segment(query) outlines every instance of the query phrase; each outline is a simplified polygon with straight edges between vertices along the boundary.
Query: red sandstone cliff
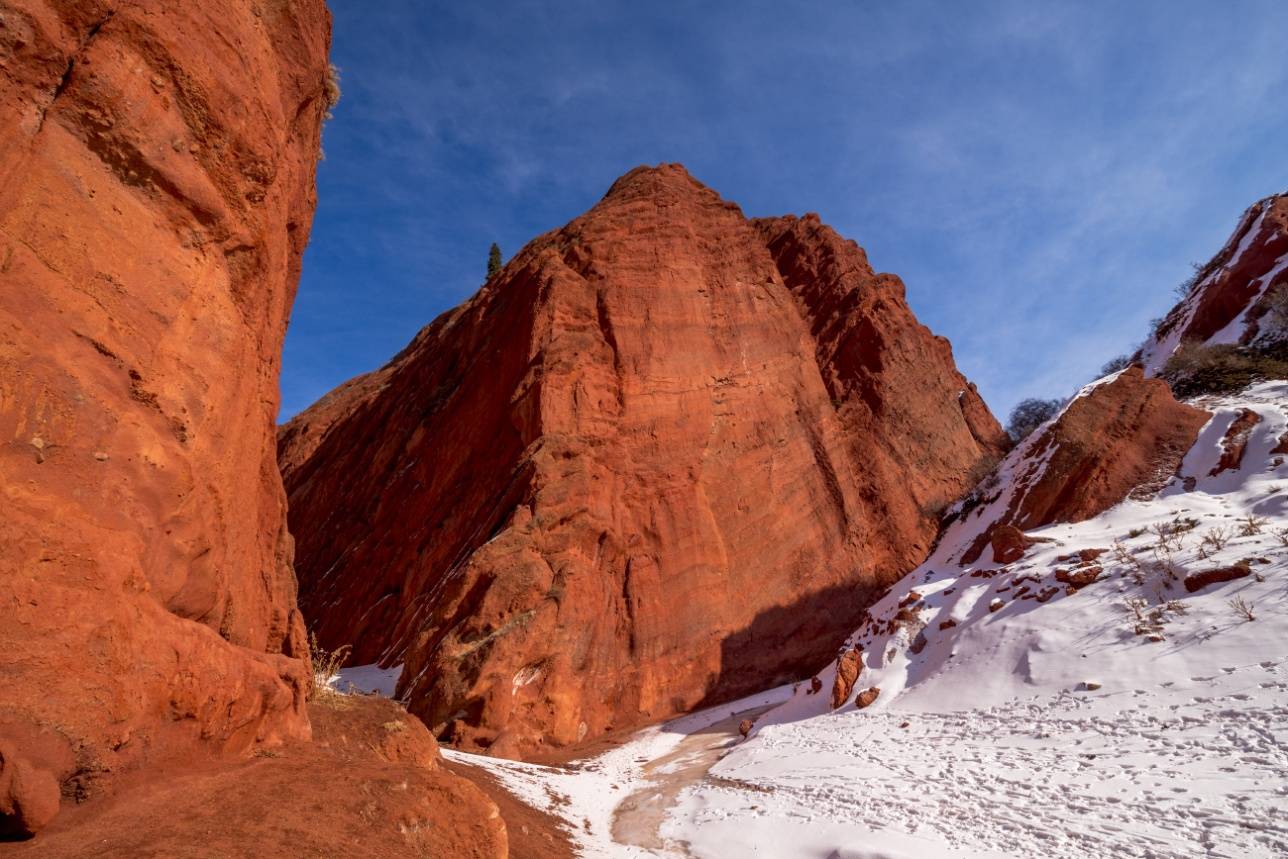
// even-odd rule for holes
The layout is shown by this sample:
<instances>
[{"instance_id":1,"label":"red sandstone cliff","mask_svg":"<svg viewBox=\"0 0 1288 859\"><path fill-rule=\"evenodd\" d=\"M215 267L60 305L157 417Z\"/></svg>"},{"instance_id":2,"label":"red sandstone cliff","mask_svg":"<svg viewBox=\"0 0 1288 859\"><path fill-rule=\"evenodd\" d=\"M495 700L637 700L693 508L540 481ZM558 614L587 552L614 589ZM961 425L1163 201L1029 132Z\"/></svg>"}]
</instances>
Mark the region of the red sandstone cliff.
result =
<instances>
[{"instance_id":1,"label":"red sandstone cliff","mask_svg":"<svg viewBox=\"0 0 1288 859\"><path fill-rule=\"evenodd\" d=\"M896 276L874 274L860 248L810 216L752 221L676 165L630 171L589 213L533 241L473 298L429 324L387 367L344 385L282 429L280 443L304 609L327 644L354 643L354 662L406 663L399 691L432 728L457 743L506 755L528 755L749 692L813 669L830 657L874 594L923 559L936 533L935 510L970 487L979 468L1004 452L1004 433L955 366L948 343L915 322Z\"/></svg>"},{"instance_id":2,"label":"red sandstone cliff","mask_svg":"<svg viewBox=\"0 0 1288 859\"><path fill-rule=\"evenodd\" d=\"M1266 301L1275 289L1288 283L1288 194L1280 194L1260 201L1249 208L1221 251L1198 272L1194 289L1169 312L1155 333L1142 346L1137 358L1150 374L1156 374L1183 343L1226 344L1248 344L1261 333L1261 321L1267 310Z\"/></svg>"},{"instance_id":3,"label":"red sandstone cliff","mask_svg":"<svg viewBox=\"0 0 1288 859\"><path fill-rule=\"evenodd\" d=\"M124 768L199 744L213 751L236 751L310 733L305 705L307 658L274 448L280 347L314 208L314 171L324 113L330 19L322 0L269 4L238 2L1 0L0 15L0 499L0 794L0 827L20 834L38 828L58 809L58 796L89 798Z\"/></svg>"},{"instance_id":4,"label":"red sandstone cliff","mask_svg":"<svg viewBox=\"0 0 1288 859\"><path fill-rule=\"evenodd\" d=\"M1008 525L1021 531L1059 522L1080 522L1102 513L1130 496L1151 497L1171 478L1210 416L1209 412L1175 401L1166 382L1145 377L1140 366L1132 366L1111 377L1088 386L1054 420L1042 426L1016 448L976 492L978 507L965 515L991 517L959 560L969 564L979 557L998 528ZM1014 531L993 541L996 548L1007 538L1014 544L1007 549L1023 550Z\"/></svg>"}]
</instances>

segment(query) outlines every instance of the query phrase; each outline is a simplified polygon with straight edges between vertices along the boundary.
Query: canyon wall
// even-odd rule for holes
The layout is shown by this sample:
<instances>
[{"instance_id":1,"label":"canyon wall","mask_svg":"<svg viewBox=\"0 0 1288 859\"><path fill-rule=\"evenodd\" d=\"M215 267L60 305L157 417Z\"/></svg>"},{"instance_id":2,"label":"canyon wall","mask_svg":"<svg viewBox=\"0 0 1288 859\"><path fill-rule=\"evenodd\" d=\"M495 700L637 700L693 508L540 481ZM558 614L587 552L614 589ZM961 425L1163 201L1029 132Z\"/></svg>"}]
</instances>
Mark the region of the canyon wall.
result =
<instances>
[{"instance_id":1,"label":"canyon wall","mask_svg":"<svg viewBox=\"0 0 1288 859\"><path fill-rule=\"evenodd\" d=\"M310 672L274 447L281 345L315 205L314 174L328 102L329 15L322 0L282 2L147 0L0 0L0 506L0 795L0 827L21 835L43 826L63 798L85 799L102 790L116 773L169 754L234 752L310 733L305 704Z\"/></svg>"}]
</instances>

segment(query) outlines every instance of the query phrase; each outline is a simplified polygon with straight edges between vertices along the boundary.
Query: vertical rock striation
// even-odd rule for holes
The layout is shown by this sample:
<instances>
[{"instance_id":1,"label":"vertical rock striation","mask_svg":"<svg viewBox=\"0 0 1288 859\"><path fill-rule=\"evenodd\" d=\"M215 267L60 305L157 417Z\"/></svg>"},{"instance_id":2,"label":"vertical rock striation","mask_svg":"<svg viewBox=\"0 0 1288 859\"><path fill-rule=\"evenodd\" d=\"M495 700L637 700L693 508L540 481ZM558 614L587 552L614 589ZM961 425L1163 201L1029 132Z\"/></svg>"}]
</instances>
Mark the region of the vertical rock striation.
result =
<instances>
[{"instance_id":1,"label":"vertical rock striation","mask_svg":"<svg viewBox=\"0 0 1288 859\"><path fill-rule=\"evenodd\" d=\"M330 18L322 0L287 3L247 0L0 0L0 507L0 729L5 766L52 776L66 798L93 795L106 775L148 759L201 746L233 752L282 738L307 736L307 657L274 445L280 348L315 204L314 173L325 112ZM19 811L0 816L18 835L33 829Z\"/></svg>"}]
</instances>

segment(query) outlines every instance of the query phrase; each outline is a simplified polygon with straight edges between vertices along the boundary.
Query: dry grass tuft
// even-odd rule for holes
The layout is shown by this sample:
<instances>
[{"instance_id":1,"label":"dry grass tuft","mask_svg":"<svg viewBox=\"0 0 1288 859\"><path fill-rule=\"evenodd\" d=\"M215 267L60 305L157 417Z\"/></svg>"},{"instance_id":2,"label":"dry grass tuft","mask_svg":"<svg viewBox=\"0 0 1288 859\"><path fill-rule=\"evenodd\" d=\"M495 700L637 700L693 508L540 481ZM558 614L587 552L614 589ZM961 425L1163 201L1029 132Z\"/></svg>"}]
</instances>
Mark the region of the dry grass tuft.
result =
<instances>
[{"instance_id":1,"label":"dry grass tuft","mask_svg":"<svg viewBox=\"0 0 1288 859\"><path fill-rule=\"evenodd\" d=\"M1261 534L1264 528L1268 523L1268 518L1250 514L1242 519L1238 520L1241 526L1241 536L1253 536Z\"/></svg>"},{"instance_id":2,"label":"dry grass tuft","mask_svg":"<svg viewBox=\"0 0 1288 859\"><path fill-rule=\"evenodd\" d=\"M333 64L329 64L324 84L324 94L326 101L326 110L325 119L333 119L333 111L341 99L342 94L340 84L341 73L339 68Z\"/></svg>"},{"instance_id":3,"label":"dry grass tuft","mask_svg":"<svg viewBox=\"0 0 1288 859\"><path fill-rule=\"evenodd\" d=\"M313 668L313 695L341 694L330 685L330 681L344 665L351 651L351 645L344 645L334 650L328 650L320 645L315 633L310 633L309 642Z\"/></svg>"}]
</instances>

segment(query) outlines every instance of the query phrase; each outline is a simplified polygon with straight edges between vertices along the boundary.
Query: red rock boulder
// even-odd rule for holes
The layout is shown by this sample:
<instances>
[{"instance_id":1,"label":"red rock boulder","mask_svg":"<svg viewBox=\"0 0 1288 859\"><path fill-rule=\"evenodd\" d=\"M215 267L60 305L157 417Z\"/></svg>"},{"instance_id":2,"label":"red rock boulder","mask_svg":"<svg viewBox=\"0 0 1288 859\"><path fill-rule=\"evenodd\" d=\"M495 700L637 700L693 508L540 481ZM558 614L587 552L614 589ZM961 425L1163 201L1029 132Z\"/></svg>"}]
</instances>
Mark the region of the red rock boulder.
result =
<instances>
[{"instance_id":1,"label":"red rock boulder","mask_svg":"<svg viewBox=\"0 0 1288 859\"><path fill-rule=\"evenodd\" d=\"M1171 478L1211 414L1204 410L1176 402L1164 381L1145 378L1139 367L1129 367L1110 382L1100 384L1071 403L1060 418L1036 441L1031 454L1035 459L1050 454L1043 470L1024 486L1012 521L1024 530L1056 522L1078 522L1096 515L1128 497L1134 491L1144 495L1156 491Z\"/></svg>"},{"instance_id":2,"label":"red rock boulder","mask_svg":"<svg viewBox=\"0 0 1288 859\"><path fill-rule=\"evenodd\" d=\"M1102 567L1094 562L1085 565L1076 567L1070 570L1063 569L1057 569L1055 576L1056 581L1067 584L1075 590L1080 589L1097 581L1103 571Z\"/></svg>"},{"instance_id":3,"label":"red rock boulder","mask_svg":"<svg viewBox=\"0 0 1288 859\"><path fill-rule=\"evenodd\" d=\"M0 742L0 840L26 837L36 833L51 821L58 813L61 799L59 783L48 770L36 768L19 754L15 744L8 742Z\"/></svg>"},{"instance_id":4,"label":"red rock boulder","mask_svg":"<svg viewBox=\"0 0 1288 859\"><path fill-rule=\"evenodd\" d=\"M949 345L915 321L897 278L872 272L862 250L811 216L752 221L677 165L631 170L589 213L529 244L473 298L428 325L389 365L338 389L282 429L281 444L304 608L326 645L353 643L355 662L406 663L400 692L440 737L505 756L530 754L725 700L809 673L830 657L875 595L924 558L938 530L933 510L967 490L979 465L1003 452L1004 434L953 362Z\"/></svg>"},{"instance_id":5,"label":"red rock boulder","mask_svg":"<svg viewBox=\"0 0 1288 859\"><path fill-rule=\"evenodd\" d=\"M856 708L861 709L865 709L873 704L878 698L881 690L877 687L871 687L860 692L856 697Z\"/></svg>"},{"instance_id":6,"label":"red rock boulder","mask_svg":"<svg viewBox=\"0 0 1288 859\"><path fill-rule=\"evenodd\" d=\"M1009 564L1019 560L1025 553L1031 544L1022 531L1012 525L1004 524L993 528L990 538L994 563Z\"/></svg>"},{"instance_id":7,"label":"red rock boulder","mask_svg":"<svg viewBox=\"0 0 1288 859\"><path fill-rule=\"evenodd\" d=\"M831 696L831 709L837 709L847 701L862 668L862 650L855 648L851 648L842 653L836 660L836 671Z\"/></svg>"},{"instance_id":8,"label":"red rock boulder","mask_svg":"<svg viewBox=\"0 0 1288 859\"><path fill-rule=\"evenodd\" d=\"M274 445L280 348L314 208L314 172L326 102L330 17L322 0L290 3L8 0L0 5L0 461L0 662L0 747L5 755L0 824L30 831L48 818L48 785L61 782L64 795L89 798L124 768L174 752L237 752L310 732L304 704L310 678Z\"/></svg>"},{"instance_id":9,"label":"red rock boulder","mask_svg":"<svg viewBox=\"0 0 1288 859\"><path fill-rule=\"evenodd\" d=\"M1246 562L1240 562L1229 566L1209 569L1191 574L1186 576L1183 583L1188 593L1194 593L1210 585L1245 578L1251 575L1251 566Z\"/></svg>"}]
</instances>

